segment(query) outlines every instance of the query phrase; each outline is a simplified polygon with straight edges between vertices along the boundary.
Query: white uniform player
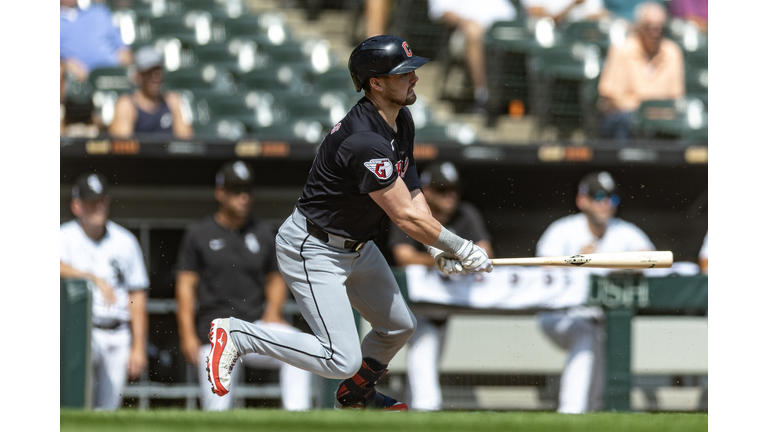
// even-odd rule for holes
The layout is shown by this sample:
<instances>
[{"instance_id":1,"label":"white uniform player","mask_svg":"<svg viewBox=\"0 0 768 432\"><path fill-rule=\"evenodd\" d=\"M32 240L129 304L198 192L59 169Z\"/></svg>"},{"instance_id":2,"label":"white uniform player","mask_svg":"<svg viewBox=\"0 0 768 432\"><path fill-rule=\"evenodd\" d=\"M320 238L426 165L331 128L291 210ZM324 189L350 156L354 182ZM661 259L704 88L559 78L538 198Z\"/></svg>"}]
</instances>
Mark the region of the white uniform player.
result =
<instances>
[{"instance_id":1,"label":"white uniform player","mask_svg":"<svg viewBox=\"0 0 768 432\"><path fill-rule=\"evenodd\" d=\"M136 377L146 366L146 290L149 284L142 253L136 238L126 229L108 220L109 199L106 193L106 179L98 173L80 177L73 188L72 210L77 219L60 225L60 274L62 278L78 278L87 279L94 283L92 319L91 354L94 371L93 380L94 386L93 400L95 409L115 410L122 405L122 392L128 376Z\"/></svg>"},{"instance_id":2,"label":"white uniform player","mask_svg":"<svg viewBox=\"0 0 768 432\"><path fill-rule=\"evenodd\" d=\"M600 253L651 250L656 250L649 238L636 225L614 217L619 202L615 183L608 172L589 173L580 183L576 201L581 213L564 217L551 224L539 240L536 252L537 256L562 256L587 253ZM582 413L599 409L605 382L603 361L604 329L602 309L593 307L579 307L561 311L544 312L536 315L544 332L561 348L568 350L568 357L561 376L558 413ZM571 288L567 295L578 301L584 301L588 296L590 274L608 274L611 269L561 268L554 271L561 271L571 280Z\"/></svg>"}]
</instances>

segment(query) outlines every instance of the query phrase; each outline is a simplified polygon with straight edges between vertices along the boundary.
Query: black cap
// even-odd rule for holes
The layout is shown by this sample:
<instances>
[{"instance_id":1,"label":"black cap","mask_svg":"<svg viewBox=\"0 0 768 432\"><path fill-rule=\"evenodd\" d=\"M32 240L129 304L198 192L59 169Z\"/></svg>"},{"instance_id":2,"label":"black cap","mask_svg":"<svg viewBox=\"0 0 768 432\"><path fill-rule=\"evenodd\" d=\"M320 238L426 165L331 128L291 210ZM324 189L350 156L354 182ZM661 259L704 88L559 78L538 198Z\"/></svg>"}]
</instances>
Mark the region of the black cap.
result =
<instances>
[{"instance_id":1,"label":"black cap","mask_svg":"<svg viewBox=\"0 0 768 432\"><path fill-rule=\"evenodd\" d=\"M457 169L453 163L446 161L447 162L434 163L427 166L420 174L420 180L422 187L428 186L437 188L454 187L461 187L461 181Z\"/></svg>"},{"instance_id":2,"label":"black cap","mask_svg":"<svg viewBox=\"0 0 768 432\"><path fill-rule=\"evenodd\" d=\"M84 173L77 178L72 188L72 199L88 200L102 198L108 195L108 186L106 177L99 173Z\"/></svg>"},{"instance_id":3,"label":"black cap","mask_svg":"<svg viewBox=\"0 0 768 432\"><path fill-rule=\"evenodd\" d=\"M597 194L601 192L606 195L613 195L618 193L618 188L611 174L606 171L602 171L598 172L592 172L584 176L580 182L578 188L578 193L588 195L594 198Z\"/></svg>"},{"instance_id":4,"label":"black cap","mask_svg":"<svg viewBox=\"0 0 768 432\"><path fill-rule=\"evenodd\" d=\"M230 161L221 166L216 175L215 182L216 187L232 188L244 186L252 186L254 183L254 172L251 166L245 162L237 160L239 161Z\"/></svg>"}]
</instances>

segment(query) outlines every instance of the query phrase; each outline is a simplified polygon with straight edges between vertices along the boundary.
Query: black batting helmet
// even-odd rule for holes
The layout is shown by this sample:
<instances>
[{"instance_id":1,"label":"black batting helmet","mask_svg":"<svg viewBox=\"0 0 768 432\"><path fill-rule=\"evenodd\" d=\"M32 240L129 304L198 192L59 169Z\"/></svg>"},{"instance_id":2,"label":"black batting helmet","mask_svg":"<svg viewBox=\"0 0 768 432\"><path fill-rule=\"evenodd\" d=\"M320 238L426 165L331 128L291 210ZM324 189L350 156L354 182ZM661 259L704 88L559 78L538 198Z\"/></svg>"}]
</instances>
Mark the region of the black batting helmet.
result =
<instances>
[{"instance_id":1,"label":"black batting helmet","mask_svg":"<svg viewBox=\"0 0 768 432\"><path fill-rule=\"evenodd\" d=\"M399 37L391 35L381 35L369 38L359 44L352 52L349 59L348 67L357 92L361 91L364 82L370 77L401 74L413 71L426 63L430 59L414 56L406 41Z\"/></svg>"}]
</instances>

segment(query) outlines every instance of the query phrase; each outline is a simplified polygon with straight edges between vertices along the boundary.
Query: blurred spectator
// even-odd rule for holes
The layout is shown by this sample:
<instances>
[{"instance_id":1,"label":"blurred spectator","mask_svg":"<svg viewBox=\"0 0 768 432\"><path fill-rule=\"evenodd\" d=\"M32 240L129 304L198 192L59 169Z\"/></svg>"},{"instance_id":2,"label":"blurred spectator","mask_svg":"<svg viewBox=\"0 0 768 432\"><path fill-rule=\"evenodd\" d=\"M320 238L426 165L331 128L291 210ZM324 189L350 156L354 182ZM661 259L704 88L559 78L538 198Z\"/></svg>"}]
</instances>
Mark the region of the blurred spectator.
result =
<instances>
[{"instance_id":1,"label":"blurred spectator","mask_svg":"<svg viewBox=\"0 0 768 432\"><path fill-rule=\"evenodd\" d=\"M674 18L679 18L694 23L702 33L706 33L708 29L708 0L669 0L669 9L670 15Z\"/></svg>"},{"instance_id":2,"label":"blurred spectator","mask_svg":"<svg viewBox=\"0 0 768 432\"><path fill-rule=\"evenodd\" d=\"M604 6L609 13L615 17L631 22L635 20L635 8L640 4L649 0L603 0ZM651 0L656 2L663 6L662 0Z\"/></svg>"},{"instance_id":3,"label":"blurred spectator","mask_svg":"<svg viewBox=\"0 0 768 432\"><path fill-rule=\"evenodd\" d=\"M366 38L373 36L386 34L386 30L388 22L389 12L389 0L365 0L366 26Z\"/></svg>"},{"instance_id":4,"label":"blurred spectator","mask_svg":"<svg viewBox=\"0 0 768 432\"><path fill-rule=\"evenodd\" d=\"M65 61L61 58L60 63L60 136L77 137L97 137L100 132L100 122L98 118L94 113L92 103L82 105L74 104L68 104L67 97L68 80ZM67 110L67 106L71 106L78 115L66 115L73 112Z\"/></svg>"},{"instance_id":5,"label":"blurred spectator","mask_svg":"<svg viewBox=\"0 0 768 432\"><path fill-rule=\"evenodd\" d=\"M116 101L114 118L108 129L110 135L117 137L129 137L136 134L172 135L177 138L188 139L192 137L194 133L190 123L182 114L180 95L174 92L162 92L163 76L163 56L149 45L140 49L136 54L136 67L139 88L131 94L124 94Z\"/></svg>"},{"instance_id":6,"label":"blurred spectator","mask_svg":"<svg viewBox=\"0 0 768 432\"><path fill-rule=\"evenodd\" d=\"M238 378L243 372L243 366L237 365L233 371L231 392L222 397L211 392L206 369L206 358L211 349L208 338L212 319L221 316L235 316L246 320L260 323L284 332L299 332L283 319L282 314L287 291L285 282L278 269L275 247L275 234L266 223L250 215L254 176L253 169L241 160L224 164L216 175L215 197L220 206L216 213L190 226L183 237L178 256L176 286L177 312L181 350L188 362L198 368L201 408L207 411L232 410L237 393ZM268 356L253 353L240 357L244 364L255 367L280 370L280 383L283 408L287 410L307 410L311 408L311 373Z\"/></svg>"},{"instance_id":7,"label":"blurred spectator","mask_svg":"<svg viewBox=\"0 0 768 432\"><path fill-rule=\"evenodd\" d=\"M450 162L428 165L419 175L424 195L433 217L449 230L462 237L472 241L487 251L489 257L493 257L489 233L479 212L472 204L460 201L460 192L461 182L455 166ZM442 401L439 379L438 366L444 343L448 316L437 318L433 316L427 317L416 314L417 322L416 331L408 341L407 374L411 401L409 405L411 409L422 411L440 410ZM389 243L397 266L420 265L435 268L435 263L431 255L421 243L408 236L395 225L391 223ZM466 277L473 278L477 275L454 275L450 277Z\"/></svg>"},{"instance_id":8,"label":"blurred spectator","mask_svg":"<svg viewBox=\"0 0 768 432\"><path fill-rule=\"evenodd\" d=\"M701 273L708 274L708 231L704 239L703 243L698 256L699 264L700 269Z\"/></svg>"},{"instance_id":9,"label":"blurred spectator","mask_svg":"<svg viewBox=\"0 0 768 432\"><path fill-rule=\"evenodd\" d=\"M108 220L110 205L107 182L103 175L90 172L78 177L72 189L71 210L77 219L60 225L60 278L88 279L94 284L92 308L91 360L93 369L93 409L114 410L122 406L122 394L127 378L137 378L147 365L146 349L148 322L146 307L149 281L139 243L130 231Z\"/></svg>"},{"instance_id":10,"label":"blurred spectator","mask_svg":"<svg viewBox=\"0 0 768 432\"><path fill-rule=\"evenodd\" d=\"M80 81L85 81L91 70L100 67L109 67L126 66L132 63L133 59L132 51L123 41L118 28L113 24L111 11L102 4L93 2L85 9L79 8L77 0L60 0L60 57L65 60L67 71Z\"/></svg>"},{"instance_id":11,"label":"blurred spectator","mask_svg":"<svg viewBox=\"0 0 768 432\"><path fill-rule=\"evenodd\" d=\"M496 21L503 21L514 20L517 15L517 11L509 0L478 0L474 1L454 0L429 0L429 15L431 20L444 24L450 28L457 29L459 33L464 39L464 51L465 59L469 69L474 92L474 104L471 111L482 114L487 113L488 90L484 42L486 30Z\"/></svg>"},{"instance_id":12,"label":"blurred spectator","mask_svg":"<svg viewBox=\"0 0 768 432\"><path fill-rule=\"evenodd\" d=\"M603 69L598 88L599 95L598 108L605 114L600 132L601 137L623 140L631 137L630 120L632 114L644 100L657 99L674 99L684 96L684 71L682 51L676 43L662 36L662 30L667 18L664 8L654 1L639 4L636 10L635 30L620 46L610 46Z\"/></svg>"},{"instance_id":13,"label":"blurred spectator","mask_svg":"<svg viewBox=\"0 0 768 432\"><path fill-rule=\"evenodd\" d=\"M532 17L549 17L553 19L556 25L568 22L591 20L595 20L607 15L607 11L603 8L603 0L521 0L522 7L525 7L527 14Z\"/></svg>"},{"instance_id":14,"label":"blurred spectator","mask_svg":"<svg viewBox=\"0 0 768 432\"><path fill-rule=\"evenodd\" d=\"M635 225L615 217L620 200L614 179L607 171L589 173L579 182L576 203L580 213L566 216L552 223L545 231L537 244L536 256L569 256L579 254L655 250L654 246L646 235ZM605 338L605 328L603 310L599 307L575 307L565 310L538 313L537 318L545 334L558 346L568 351L568 356L561 376L558 413L582 413L599 409L602 402L603 387L605 383L603 346ZM570 279L580 298L587 299L591 274L604 275L609 273L610 269L574 268L558 268L552 271L562 271L564 276Z\"/></svg>"}]
</instances>

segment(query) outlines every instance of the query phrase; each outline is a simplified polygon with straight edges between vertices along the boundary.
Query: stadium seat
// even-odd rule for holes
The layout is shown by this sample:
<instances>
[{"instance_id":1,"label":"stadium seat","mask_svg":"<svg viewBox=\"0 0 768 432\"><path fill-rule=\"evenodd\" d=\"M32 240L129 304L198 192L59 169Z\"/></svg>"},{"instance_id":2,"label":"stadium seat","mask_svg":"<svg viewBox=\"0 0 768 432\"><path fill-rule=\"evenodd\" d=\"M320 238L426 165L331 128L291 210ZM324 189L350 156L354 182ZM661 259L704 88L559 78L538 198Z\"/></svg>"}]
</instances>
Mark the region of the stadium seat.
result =
<instances>
[{"instance_id":1,"label":"stadium seat","mask_svg":"<svg viewBox=\"0 0 768 432\"><path fill-rule=\"evenodd\" d=\"M333 67L324 73L315 75L311 77L313 89L313 93L318 94L324 91L330 91L341 92L347 95L350 100L357 101L362 97L362 93L356 92L349 70L346 66L338 65Z\"/></svg>"},{"instance_id":2,"label":"stadium seat","mask_svg":"<svg viewBox=\"0 0 768 432\"><path fill-rule=\"evenodd\" d=\"M194 93L223 94L234 94L238 90L232 73L221 67L209 64L198 68L196 67L166 72L164 79L165 87L169 89L188 89Z\"/></svg>"},{"instance_id":3,"label":"stadium seat","mask_svg":"<svg viewBox=\"0 0 768 432\"><path fill-rule=\"evenodd\" d=\"M650 100L642 102L640 106L633 115L632 122L637 136L642 138L682 140L688 142L707 143L708 116L702 101L693 97L686 97L675 100Z\"/></svg>"},{"instance_id":4,"label":"stadium seat","mask_svg":"<svg viewBox=\"0 0 768 432\"><path fill-rule=\"evenodd\" d=\"M308 144L319 144L327 132L323 127L320 122L311 120L301 119L289 121L283 124L268 127L258 130L255 136L261 140L290 141L295 141L304 142Z\"/></svg>"},{"instance_id":5,"label":"stadium seat","mask_svg":"<svg viewBox=\"0 0 768 432\"><path fill-rule=\"evenodd\" d=\"M564 27L559 37L561 43L566 44L577 42L591 43L596 45L600 48L603 58L607 53L608 49L612 43L620 43L626 38L630 31L629 24L623 20L617 20L603 19L598 21L578 21L567 23Z\"/></svg>"},{"instance_id":6,"label":"stadium seat","mask_svg":"<svg viewBox=\"0 0 768 432\"><path fill-rule=\"evenodd\" d=\"M244 125L247 133L252 133L260 129L285 121L287 116L280 116L275 103L276 98L270 92L251 91L232 95L219 95L211 94L197 97L197 103L198 109L211 120L225 118L232 120L236 120Z\"/></svg>"},{"instance_id":7,"label":"stadium seat","mask_svg":"<svg viewBox=\"0 0 768 432\"><path fill-rule=\"evenodd\" d=\"M206 11L198 11L196 10L177 15L165 15L157 17L148 17L139 19L139 26L149 29L144 32L140 32L139 42L148 43L155 39L162 38L175 38L179 40L185 45L204 45L211 42L222 42L225 36L223 32L214 32L213 19L210 13Z\"/></svg>"},{"instance_id":8,"label":"stadium seat","mask_svg":"<svg viewBox=\"0 0 768 432\"><path fill-rule=\"evenodd\" d=\"M685 87L686 95L697 98L703 102L706 108L708 108L708 70L706 67L702 68L693 66L687 66L685 70Z\"/></svg>"},{"instance_id":9,"label":"stadium seat","mask_svg":"<svg viewBox=\"0 0 768 432\"><path fill-rule=\"evenodd\" d=\"M528 63L531 52L543 46L551 46L555 41L554 24L551 20L543 19L519 19L512 21L500 21L495 23L487 30L485 43L489 93L488 107L489 115L488 120L492 125L495 121L496 116L507 112L509 103L514 100L521 100L527 112L531 103L529 92Z\"/></svg>"},{"instance_id":10,"label":"stadium seat","mask_svg":"<svg viewBox=\"0 0 768 432\"><path fill-rule=\"evenodd\" d=\"M286 19L284 13L266 12L264 13L243 15L235 18L231 18L223 19L219 17L216 18L221 24L228 39L236 37L249 38L260 36L266 37L268 41L272 44L278 45L292 39L292 34L286 23Z\"/></svg>"},{"instance_id":11,"label":"stadium seat","mask_svg":"<svg viewBox=\"0 0 768 432\"><path fill-rule=\"evenodd\" d=\"M536 50L531 55L530 67L532 88L531 94L533 103L532 110L537 120L537 130L540 134L545 127L554 127L560 136L568 136L577 129L581 129L588 136L594 136L597 131L598 118L595 106L597 95L596 87L602 65L601 50L596 44L575 42Z\"/></svg>"},{"instance_id":12,"label":"stadium seat","mask_svg":"<svg viewBox=\"0 0 768 432\"><path fill-rule=\"evenodd\" d=\"M234 141L241 139L247 135L247 128L242 122L237 119L222 117L216 117L208 120L206 124L194 123L195 137L204 139L212 137L222 139Z\"/></svg>"},{"instance_id":13,"label":"stadium seat","mask_svg":"<svg viewBox=\"0 0 768 432\"><path fill-rule=\"evenodd\" d=\"M289 94L303 92L308 95L310 89L309 84L299 69L298 72L294 67L287 65L280 65L261 69L256 69L249 72L237 75L238 86L247 91L252 90L263 90L281 94Z\"/></svg>"},{"instance_id":14,"label":"stadium seat","mask_svg":"<svg viewBox=\"0 0 768 432\"><path fill-rule=\"evenodd\" d=\"M298 94L290 97L284 97L279 99L276 104L280 109L284 110L287 119L293 121L299 120L316 121L320 123L324 129L330 129L343 118L351 107L349 100L345 95L339 93L329 92L325 92L319 95L312 95L306 96Z\"/></svg>"}]
</instances>

